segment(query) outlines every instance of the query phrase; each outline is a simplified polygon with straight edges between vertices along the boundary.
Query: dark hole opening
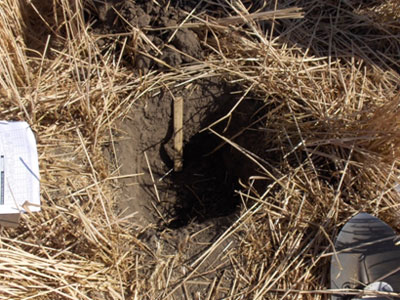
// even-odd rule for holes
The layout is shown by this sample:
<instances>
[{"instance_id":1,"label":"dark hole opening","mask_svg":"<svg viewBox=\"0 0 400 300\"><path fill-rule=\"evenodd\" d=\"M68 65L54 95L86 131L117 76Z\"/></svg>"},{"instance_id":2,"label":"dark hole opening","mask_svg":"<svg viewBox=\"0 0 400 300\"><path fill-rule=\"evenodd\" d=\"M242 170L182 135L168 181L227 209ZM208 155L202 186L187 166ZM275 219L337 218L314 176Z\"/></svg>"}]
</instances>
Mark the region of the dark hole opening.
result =
<instances>
[{"instance_id":1,"label":"dark hole opening","mask_svg":"<svg viewBox=\"0 0 400 300\"><path fill-rule=\"evenodd\" d=\"M173 221L167 225L171 228L178 228L186 225L191 221L202 222L208 219L231 215L239 208L240 199L238 195L235 191L238 187L238 177L230 172L227 166L227 145L210 154L221 142L219 138L207 132L203 132L193 136L184 148L184 166L182 171L171 176L171 183L177 193L177 201L174 206Z\"/></svg>"}]
</instances>

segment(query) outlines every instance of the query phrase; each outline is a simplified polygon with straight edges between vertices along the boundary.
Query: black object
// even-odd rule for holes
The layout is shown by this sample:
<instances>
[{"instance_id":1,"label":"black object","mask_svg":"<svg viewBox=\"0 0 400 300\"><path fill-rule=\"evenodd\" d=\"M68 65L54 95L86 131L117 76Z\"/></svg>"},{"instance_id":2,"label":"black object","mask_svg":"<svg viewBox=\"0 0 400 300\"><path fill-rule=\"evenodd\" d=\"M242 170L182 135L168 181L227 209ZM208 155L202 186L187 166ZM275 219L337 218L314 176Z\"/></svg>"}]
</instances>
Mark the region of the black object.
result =
<instances>
[{"instance_id":1,"label":"black object","mask_svg":"<svg viewBox=\"0 0 400 300\"><path fill-rule=\"evenodd\" d=\"M363 289L368 285L375 282L383 282L389 284L396 293L400 293L400 245L397 245L399 240L392 228L379 219L366 213L360 213L348 221L342 229L337 238L335 245L336 254L332 255L331 266L331 289ZM335 300L352 299L356 296L346 295L344 291L343 294L333 295L330 299ZM387 297L382 297L382 299L392 299Z\"/></svg>"}]
</instances>

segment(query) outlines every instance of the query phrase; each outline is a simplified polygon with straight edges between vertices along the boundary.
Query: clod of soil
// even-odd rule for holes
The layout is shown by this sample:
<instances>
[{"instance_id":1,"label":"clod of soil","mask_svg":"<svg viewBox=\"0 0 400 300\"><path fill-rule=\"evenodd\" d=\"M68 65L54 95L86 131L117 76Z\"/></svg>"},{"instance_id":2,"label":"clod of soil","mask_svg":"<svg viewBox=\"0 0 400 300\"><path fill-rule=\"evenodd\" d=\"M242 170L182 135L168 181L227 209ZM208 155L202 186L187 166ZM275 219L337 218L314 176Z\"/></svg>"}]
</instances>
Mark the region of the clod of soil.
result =
<instances>
[{"instance_id":1,"label":"clod of soil","mask_svg":"<svg viewBox=\"0 0 400 300\"><path fill-rule=\"evenodd\" d=\"M160 69L177 68L183 64L193 62L193 60L202 58L204 50L201 46L199 37L195 31L185 28L181 28L177 31L173 27L179 25L179 22L183 21L188 11L197 5L195 2L191 3L192 7L187 7L186 11L179 6L172 3L163 8L150 1L108 0L109 1L94 2L94 6L87 8L85 16L87 24L90 24L94 33L102 35L117 34L131 32L138 29L142 30L146 36L145 40L138 36L135 41L130 37L126 47L134 47L134 55L129 57L123 55L122 63L136 71L146 72L150 69ZM122 39L119 37L114 37L109 36L99 38L97 42L99 47L106 52L110 50L110 46L115 44L116 40L118 46L114 49L119 52L122 50ZM167 29L153 30L156 28L165 28L167 27L171 29ZM142 55L144 51L148 55Z\"/></svg>"}]
</instances>

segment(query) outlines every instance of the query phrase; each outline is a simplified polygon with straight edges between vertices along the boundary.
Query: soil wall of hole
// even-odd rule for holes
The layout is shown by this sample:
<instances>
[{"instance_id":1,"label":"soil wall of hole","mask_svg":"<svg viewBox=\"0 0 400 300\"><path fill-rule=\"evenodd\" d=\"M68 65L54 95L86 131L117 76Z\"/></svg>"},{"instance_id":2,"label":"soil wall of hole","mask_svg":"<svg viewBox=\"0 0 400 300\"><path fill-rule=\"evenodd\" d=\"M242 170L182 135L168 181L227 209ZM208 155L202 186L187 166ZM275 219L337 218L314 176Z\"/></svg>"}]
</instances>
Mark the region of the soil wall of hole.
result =
<instances>
[{"instance_id":1,"label":"soil wall of hole","mask_svg":"<svg viewBox=\"0 0 400 300\"><path fill-rule=\"evenodd\" d=\"M197 81L189 86L169 92L161 91L158 95L150 96L135 104L126 119L120 123L120 140L116 145L116 153L114 163L121 166L120 174L144 174L136 177L122 179L123 187L121 192L118 209L127 213L137 211L143 222L150 222L173 228L183 227L193 221L200 223L210 219L234 215L240 205L241 199L235 191L239 189L238 180L246 181L250 175L255 175L257 168L249 159L209 131L198 132L227 114L237 102L241 94L233 87L226 85L222 79L215 79ZM262 101L248 98L233 112L232 116L216 125L214 129L228 137L233 136L254 121L255 113L262 105ZM182 172L172 172L173 162L173 101L172 94L176 97L181 96L184 100L184 163ZM254 148L258 144L251 132L246 130L236 141ZM257 139L261 138L258 132Z\"/></svg>"}]
</instances>

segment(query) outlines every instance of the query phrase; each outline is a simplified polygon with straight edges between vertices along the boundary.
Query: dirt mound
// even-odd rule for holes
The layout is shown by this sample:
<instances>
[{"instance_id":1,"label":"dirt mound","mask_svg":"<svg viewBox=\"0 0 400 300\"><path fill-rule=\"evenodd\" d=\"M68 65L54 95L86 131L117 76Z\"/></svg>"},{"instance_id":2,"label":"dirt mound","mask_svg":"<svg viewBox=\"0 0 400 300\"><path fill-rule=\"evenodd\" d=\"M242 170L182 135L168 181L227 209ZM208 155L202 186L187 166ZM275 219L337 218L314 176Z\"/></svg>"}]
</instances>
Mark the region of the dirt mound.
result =
<instances>
[{"instance_id":1,"label":"dirt mound","mask_svg":"<svg viewBox=\"0 0 400 300\"><path fill-rule=\"evenodd\" d=\"M99 37L98 44L105 52L109 50L110 45L115 45L115 39L119 40L120 46L116 51L121 51L122 38L123 34L132 31L136 31L137 39L129 39L128 44L135 49L134 53L134 57L124 57L127 66L132 66L134 70L145 72L151 69L176 69L181 65L203 57L203 51L199 37L193 30L182 27L178 29L190 10L191 6L184 5L182 9L177 3L162 7L151 1L112 1L106 1L88 9L87 17L87 22L92 23L93 32L107 37ZM112 37L115 33L117 37Z\"/></svg>"}]
</instances>

